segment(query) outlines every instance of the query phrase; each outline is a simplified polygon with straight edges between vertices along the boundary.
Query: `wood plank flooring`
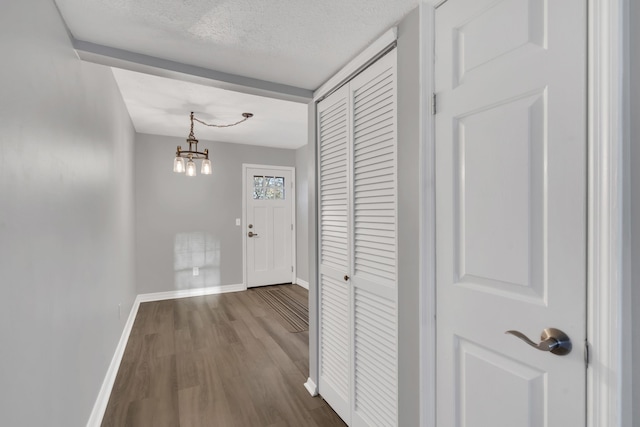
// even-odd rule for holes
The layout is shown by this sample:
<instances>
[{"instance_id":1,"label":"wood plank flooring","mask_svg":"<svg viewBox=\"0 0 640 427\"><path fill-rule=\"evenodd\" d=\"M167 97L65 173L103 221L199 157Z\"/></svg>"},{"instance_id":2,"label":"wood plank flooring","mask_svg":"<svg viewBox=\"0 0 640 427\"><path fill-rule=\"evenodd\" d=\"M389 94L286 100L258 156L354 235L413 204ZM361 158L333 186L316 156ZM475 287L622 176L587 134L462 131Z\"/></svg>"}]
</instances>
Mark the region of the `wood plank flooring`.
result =
<instances>
[{"instance_id":1,"label":"wood plank flooring","mask_svg":"<svg viewBox=\"0 0 640 427\"><path fill-rule=\"evenodd\" d=\"M346 425L320 397L312 398L303 386L308 376L308 332L289 333L275 318L276 314L258 297L250 291L145 303L140 306L101 426L143 426L164 427L219 426L223 427L340 426ZM294 285L279 286L300 301L307 301L306 290Z\"/></svg>"}]
</instances>

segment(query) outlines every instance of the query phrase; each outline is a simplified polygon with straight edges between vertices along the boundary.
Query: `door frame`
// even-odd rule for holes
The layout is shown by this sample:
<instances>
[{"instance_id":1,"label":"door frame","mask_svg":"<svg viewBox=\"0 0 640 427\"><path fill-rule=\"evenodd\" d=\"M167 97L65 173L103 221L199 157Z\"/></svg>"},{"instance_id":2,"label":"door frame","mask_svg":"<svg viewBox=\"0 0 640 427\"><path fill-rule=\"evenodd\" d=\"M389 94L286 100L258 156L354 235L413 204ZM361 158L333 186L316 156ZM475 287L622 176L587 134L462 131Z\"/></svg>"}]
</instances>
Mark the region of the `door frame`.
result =
<instances>
[{"instance_id":1,"label":"door frame","mask_svg":"<svg viewBox=\"0 0 640 427\"><path fill-rule=\"evenodd\" d=\"M589 343L590 363L587 372L587 427L619 427L631 424L631 377L631 360L628 355L631 340L630 297L631 283L625 269L626 241L624 225L630 200L628 188L628 156L624 156L630 145L627 129L629 120L629 41L628 0L588 0L588 134L587 255L587 335ZM421 273L421 372L420 376L421 406L421 427L436 427L436 365L435 276L432 268L435 258L434 234L435 230L435 187L425 185L422 190L423 198L420 203L422 228L420 232L422 260ZM421 59L424 104L431 100L434 88L435 9L444 0L423 0L421 7L422 54ZM430 115L421 115L425 118L422 124L421 182L433 182L435 139L433 120Z\"/></svg>"},{"instance_id":2,"label":"door frame","mask_svg":"<svg viewBox=\"0 0 640 427\"><path fill-rule=\"evenodd\" d=\"M293 268L291 283L296 283L297 267L297 250L296 246L297 238L297 230L296 213L297 209L296 198L296 184L295 167L287 166L263 165L242 163L242 215L240 227L242 231L243 285L245 289L248 289L247 268L247 235L245 228L245 224L247 224L247 183L246 181L247 169L254 168L267 169L276 171L281 170L285 170L291 172L291 186L289 190L290 195L291 207L292 234L291 239L291 264Z\"/></svg>"}]
</instances>

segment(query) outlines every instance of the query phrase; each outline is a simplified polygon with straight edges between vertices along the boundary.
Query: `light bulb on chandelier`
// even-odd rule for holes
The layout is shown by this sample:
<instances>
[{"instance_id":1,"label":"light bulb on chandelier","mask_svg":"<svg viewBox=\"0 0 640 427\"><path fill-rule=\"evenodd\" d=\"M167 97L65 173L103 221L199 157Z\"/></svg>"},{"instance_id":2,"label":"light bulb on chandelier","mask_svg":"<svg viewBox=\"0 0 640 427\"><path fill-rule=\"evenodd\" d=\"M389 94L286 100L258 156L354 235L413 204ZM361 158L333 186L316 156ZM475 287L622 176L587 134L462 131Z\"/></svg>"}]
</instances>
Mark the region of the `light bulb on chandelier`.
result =
<instances>
[{"instance_id":1,"label":"light bulb on chandelier","mask_svg":"<svg viewBox=\"0 0 640 427\"><path fill-rule=\"evenodd\" d=\"M173 171L177 173L183 173L191 177L196 176L196 165L193 159L202 159L201 170L202 175L212 175L212 165L209 156L209 152L207 148L200 152L197 146L199 141L195 138L194 131L194 120L206 126L219 128L235 126L253 117L253 113L242 113L243 119L234 123L223 125L208 124L194 117L194 112L190 113L190 133L186 140L189 145L189 150L182 150L181 146L177 146L176 156L174 160ZM185 164L185 159L189 160Z\"/></svg>"}]
</instances>

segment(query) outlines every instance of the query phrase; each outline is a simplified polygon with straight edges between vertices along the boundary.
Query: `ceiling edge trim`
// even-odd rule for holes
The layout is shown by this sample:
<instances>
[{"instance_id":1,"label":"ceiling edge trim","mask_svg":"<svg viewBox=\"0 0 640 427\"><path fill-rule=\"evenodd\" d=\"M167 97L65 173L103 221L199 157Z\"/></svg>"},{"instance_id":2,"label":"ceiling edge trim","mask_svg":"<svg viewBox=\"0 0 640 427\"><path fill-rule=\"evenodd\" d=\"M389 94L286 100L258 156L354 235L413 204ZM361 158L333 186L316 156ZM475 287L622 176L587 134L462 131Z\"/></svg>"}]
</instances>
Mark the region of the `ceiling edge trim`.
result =
<instances>
[{"instance_id":1,"label":"ceiling edge trim","mask_svg":"<svg viewBox=\"0 0 640 427\"><path fill-rule=\"evenodd\" d=\"M316 102L327 94L340 86L374 58L397 42L397 25L387 31L374 41L356 56L340 70L313 93L313 100Z\"/></svg>"},{"instance_id":2,"label":"ceiling edge trim","mask_svg":"<svg viewBox=\"0 0 640 427\"><path fill-rule=\"evenodd\" d=\"M80 40L73 38L72 43L79 58L85 61L118 68L210 86L233 91L283 100L308 104L313 99L313 92L307 89L231 74L142 54Z\"/></svg>"}]
</instances>

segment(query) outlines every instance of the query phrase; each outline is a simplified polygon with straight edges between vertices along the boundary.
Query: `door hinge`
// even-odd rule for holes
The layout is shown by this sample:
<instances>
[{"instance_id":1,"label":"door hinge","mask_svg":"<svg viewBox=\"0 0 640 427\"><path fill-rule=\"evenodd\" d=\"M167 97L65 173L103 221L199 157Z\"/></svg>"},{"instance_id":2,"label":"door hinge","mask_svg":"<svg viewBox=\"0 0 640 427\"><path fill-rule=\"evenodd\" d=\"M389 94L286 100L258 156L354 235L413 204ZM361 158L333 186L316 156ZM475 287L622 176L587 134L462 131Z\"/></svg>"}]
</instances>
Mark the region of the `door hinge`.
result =
<instances>
[{"instance_id":1,"label":"door hinge","mask_svg":"<svg viewBox=\"0 0 640 427\"><path fill-rule=\"evenodd\" d=\"M291 229L293 232L293 224L291 224Z\"/></svg>"},{"instance_id":2,"label":"door hinge","mask_svg":"<svg viewBox=\"0 0 640 427\"><path fill-rule=\"evenodd\" d=\"M590 346L588 341L586 340L585 339L584 346L584 355L585 367L588 368L590 361Z\"/></svg>"},{"instance_id":3,"label":"door hinge","mask_svg":"<svg viewBox=\"0 0 640 427\"><path fill-rule=\"evenodd\" d=\"M432 115L435 115L436 113L436 95L434 92L432 95L432 106L431 104L432 110Z\"/></svg>"},{"instance_id":4,"label":"door hinge","mask_svg":"<svg viewBox=\"0 0 640 427\"><path fill-rule=\"evenodd\" d=\"M291 267L291 271L293 274L294 269L292 265Z\"/></svg>"}]
</instances>

